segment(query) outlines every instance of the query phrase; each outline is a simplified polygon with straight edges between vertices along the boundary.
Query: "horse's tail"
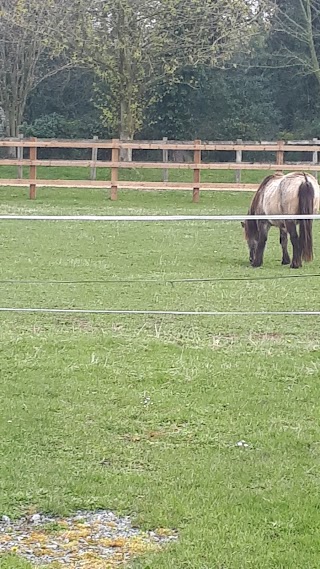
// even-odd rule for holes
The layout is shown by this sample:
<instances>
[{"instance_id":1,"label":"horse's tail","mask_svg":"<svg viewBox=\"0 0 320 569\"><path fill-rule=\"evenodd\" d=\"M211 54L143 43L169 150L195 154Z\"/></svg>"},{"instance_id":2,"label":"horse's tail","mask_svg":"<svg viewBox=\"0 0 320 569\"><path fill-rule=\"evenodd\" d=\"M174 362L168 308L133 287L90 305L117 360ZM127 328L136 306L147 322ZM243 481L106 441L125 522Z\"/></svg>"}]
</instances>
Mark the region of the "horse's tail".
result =
<instances>
[{"instance_id":1,"label":"horse's tail","mask_svg":"<svg viewBox=\"0 0 320 569\"><path fill-rule=\"evenodd\" d=\"M299 242L302 259L306 261L312 261L313 257L313 249L312 226L312 220L308 219L306 220L300 220L300 229ZM299 209L298 214L313 214L314 210L314 189L306 175L304 175L305 179L300 185L298 193L299 203Z\"/></svg>"}]
</instances>

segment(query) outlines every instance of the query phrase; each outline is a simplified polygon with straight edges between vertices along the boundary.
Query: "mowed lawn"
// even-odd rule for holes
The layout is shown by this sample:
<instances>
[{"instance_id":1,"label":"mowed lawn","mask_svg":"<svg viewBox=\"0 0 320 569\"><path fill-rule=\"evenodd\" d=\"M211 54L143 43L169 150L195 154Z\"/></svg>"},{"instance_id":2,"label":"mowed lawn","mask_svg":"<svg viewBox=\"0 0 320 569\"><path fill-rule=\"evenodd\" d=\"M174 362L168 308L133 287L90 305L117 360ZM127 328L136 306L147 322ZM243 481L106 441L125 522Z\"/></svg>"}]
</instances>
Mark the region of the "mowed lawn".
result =
<instances>
[{"instance_id":1,"label":"mowed lawn","mask_svg":"<svg viewBox=\"0 0 320 569\"><path fill-rule=\"evenodd\" d=\"M107 508L119 514L128 514L142 529L173 528L179 532L179 540L161 553L138 558L131 566L142 569L283 569L318 569L320 556L320 520L319 497L320 469L320 317L220 316L216 317L47 315L1 313L0 342L0 457L0 514L19 518L27 509L64 515L78 510ZM315 261L297 272L280 265L281 253L276 229L271 230L263 268L254 270L248 266L248 253L239 222L121 223L37 222L1 221L1 262L0 307L20 307L182 310L320 310L320 271L320 223L314 222ZM246 213L252 193L202 193L199 204L193 204L188 192L119 192L119 202L110 202L102 190L39 190L37 202L29 202L26 190L1 188L1 213L94 214L221 214ZM13 556L0 560L3 569L32 567ZM198 282L173 282L184 278L205 279L227 279ZM249 446L236 446L243 439Z\"/></svg>"}]
</instances>

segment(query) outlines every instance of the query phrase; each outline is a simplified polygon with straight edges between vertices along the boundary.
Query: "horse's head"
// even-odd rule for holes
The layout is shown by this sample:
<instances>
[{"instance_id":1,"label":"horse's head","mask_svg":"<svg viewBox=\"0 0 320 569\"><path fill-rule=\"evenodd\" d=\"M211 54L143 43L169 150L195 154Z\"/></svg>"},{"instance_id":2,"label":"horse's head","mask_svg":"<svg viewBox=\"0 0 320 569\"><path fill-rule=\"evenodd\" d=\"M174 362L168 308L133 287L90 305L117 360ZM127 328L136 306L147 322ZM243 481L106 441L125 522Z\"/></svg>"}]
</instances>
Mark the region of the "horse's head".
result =
<instances>
[{"instance_id":1,"label":"horse's head","mask_svg":"<svg viewBox=\"0 0 320 569\"><path fill-rule=\"evenodd\" d=\"M256 220L247 220L240 223L244 229L244 233L247 243L249 250L249 261L251 265L255 258L256 251L258 243L258 228Z\"/></svg>"},{"instance_id":2,"label":"horse's head","mask_svg":"<svg viewBox=\"0 0 320 569\"><path fill-rule=\"evenodd\" d=\"M267 190L268 185L276 179L280 180L284 175L275 173L268 176L262 181L252 200L248 211L248 215L253 216L265 213L263 202L263 199ZM241 224L244 229L245 236L249 250L249 260L252 265L255 261L256 254L259 240L260 227L256 219L250 219ZM261 263L261 259L259 259L260 265Z\"/></svg>"}]
</instances>

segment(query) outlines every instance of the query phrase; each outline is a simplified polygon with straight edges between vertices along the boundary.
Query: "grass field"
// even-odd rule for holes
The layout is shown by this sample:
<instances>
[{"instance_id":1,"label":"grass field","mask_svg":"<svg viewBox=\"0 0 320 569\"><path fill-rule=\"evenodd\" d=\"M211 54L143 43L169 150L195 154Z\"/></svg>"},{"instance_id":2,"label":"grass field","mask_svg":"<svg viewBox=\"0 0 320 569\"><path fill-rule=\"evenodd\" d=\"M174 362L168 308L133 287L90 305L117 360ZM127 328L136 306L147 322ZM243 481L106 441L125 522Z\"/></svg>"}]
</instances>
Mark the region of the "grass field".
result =
<instances>
[{"instance_id":1,"label":"grass field","mask_svg":"<svg viewBox=\"0 0 320 569\"><path fill-rule=\"evenodd\" d=\"M86 316L1 314L0 515L19 516L28 508L62 515L79 510L104 508L132 516L135 523L146 529L165 527L178 529L180 540L161 553L136 560L132 567L148 569L318 569L320 556L319 484L320 480L320 428L319 419L320 325L318 317L204 317ZM233 310L319 309L319 278L310 275L320 272L320 224L315 223L315 261L296 273L280 265L281 254L277 231L271 230L263 269L248 268L248 254L239 223L73 223L1 221L1 306L38 307ZM119 202L110 202L102 191L39 190L37 202L28 202L26 190L2 188L1 213L95 214L200 213L220 214L246 213L251 194L204 193L199 204L191 204L190 193L119 192ZM244 281L174 283L163 281L182 278L248 278ZM30 566L14 556L0 559L0 569L26 569ZM130 278L136 282L54 284L54 280L85 281ZM28 284L3 282L11 279L33 281ZM243 439L249 447L236 446Z\"/></svg>"},{"instance_id":2,"label":"grass field","mask_svg":"<svg viewBox=\"0 0 320 569\"><path fill-rule=\"evenodd\" d=\"M90 169L82 167L46 167L37 167L37 178L43 180L57 179L68 180L90 180ZM119 169L119 180L124 181L141 181L156 182L162 180L162 169L137 169ZM230 170L205 170L201 172L201 180L205 183L221 183L231 183L235 181L235 172ZM169 182L192 182L193 178L193 170L177 170L169 170ZM271 172L248 170L242 171L242 183L260 183L264 176ZM0 166L0 178L13 179L17 178L17 167L13 166ZM109 168L97 168L97 180L111 180L111 173ZM24 167L23 172L24 179L29 177L29 169Z\"/></svg>"}]
</instances>

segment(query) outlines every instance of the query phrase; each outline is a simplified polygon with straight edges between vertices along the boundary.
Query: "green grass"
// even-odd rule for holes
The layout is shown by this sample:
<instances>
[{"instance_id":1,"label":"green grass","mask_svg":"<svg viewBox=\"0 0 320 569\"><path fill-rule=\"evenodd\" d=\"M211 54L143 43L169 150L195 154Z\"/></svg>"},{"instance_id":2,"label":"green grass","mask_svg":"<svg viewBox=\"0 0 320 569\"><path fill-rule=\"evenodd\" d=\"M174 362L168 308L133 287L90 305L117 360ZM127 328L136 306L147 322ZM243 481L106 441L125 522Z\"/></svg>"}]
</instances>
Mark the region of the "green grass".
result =
<instances>
[{"instance_id":1,"label":"green grass","mask_svg":"<svg viewBox=\"0 0 320 569\"><path fill-rule=\"evenodd\" d=\"M43 180L49 179L76 180L85 180L90 178L90 169L81 167L37 167L37 178ZM119 180L124 181L142 181L153 182L162 181L162 169L119 169ZM205 183L231 183L235 182L235 172L230 170L205 170L201 172L201 180ZM174 182L192 182L193 178L193 170L169 170L169 181ZM270 172L258 170L256 171L244 170L242 173L242 183L260 183L264 176L268 175ZM11 179L17 178L17 167L11 166L0 166L0 178ZM97 180L110 180L111 173L109 168L97 168ZM28 178L29 174L29 169L24 167L23 174L24 178Z\"/></svg>"},{"instance_id":2,"label":"green grass","mask_svg":"<svg viewBox=\"0 0 320 569\"><path fill-rule=\"evenodd\" d=\"M320 475L319 377L320 327L318 318L243 317L195 318L1 314L0 335L1 405L0 424L0 515L19 516L30 506L49 513L65 514L80 509L105 508L130 515L144 528L170 527L178 529L180 541L161 553L138 560L132 567L164 569L310 569L319 567L320 543L319 489ZM248 254L239 223L65 223L1 221L1 279L31 279L35 284L0 284L0 306L217 310L319 309L319 279L307 275L319 272L320 248L320 226L315 222L315 262L295 273L280 265L281 252L276 229L271 231L263 269L248 268ZM110 202L102 191L39 190L37 202L28 202L26 190L1 189L3 213L97 214L136 213L246 213L250 194L203 193L199 204L191 204L190 193L119 192L119 202ZM36 281L125 279L171 279L187 277L247 277L252 280L171 285L163 282L56 285ZM30 568L15 557L0 560L1 569ZM263 276L284 276L294 274L305 278L262 280ZM243 438L250 448L240 448L235 445Z\"/></svg>"}]
</instances>

